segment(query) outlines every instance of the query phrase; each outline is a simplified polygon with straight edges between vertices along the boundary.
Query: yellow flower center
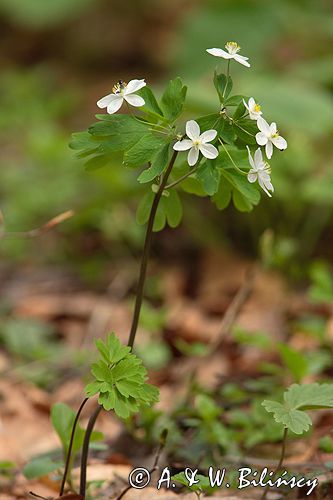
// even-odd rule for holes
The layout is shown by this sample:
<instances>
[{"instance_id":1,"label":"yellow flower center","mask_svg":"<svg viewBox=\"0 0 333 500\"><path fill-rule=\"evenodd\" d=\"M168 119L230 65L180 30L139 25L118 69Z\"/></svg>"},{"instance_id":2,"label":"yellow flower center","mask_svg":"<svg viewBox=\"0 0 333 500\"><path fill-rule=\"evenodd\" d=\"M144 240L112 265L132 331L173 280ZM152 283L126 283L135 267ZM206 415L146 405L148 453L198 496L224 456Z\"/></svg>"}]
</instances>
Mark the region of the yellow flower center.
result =
<instances>
[{"instance_id":1,"label":"yellow flower center","mask_svg":"<svg viewBox=\"0 0 333 500\"><path fill-rule=\"evenodd\" d=\"M273 134L272 135L272 136L270 137L275 138L279 137L279 131L277 131Z\"/></svg>"},{"instance_id":2,"label":"yellow flower center","mask_svg":"<svg viewBox=\"0 0 333 500\"><path fill-rule=\"evenodd\" d=\"M194 140L193 139L193 143L194 147L198 148L201 144L201 141L198 139Z\"/></svg>"},{"instance_id":3,"label":"yellow flower center","mask_svg":"<svg viewBox=\"0 0 333 500\"><path fill-rule=\"evenodd\" d=\"M253 109L255 112L260 112L261 110L261 106L257 103L256 103Z\"/></svg>"},{"instance_id":4,"label":"yellow flower center","mask_svg":"<svg viewBox=\"0 0 333 500\"><path fill-rule=\"evenodd\" d=\"M234 54L238 52L241 48L236 42L231 41L226 43L225 47L230 54Z\"/></svg>"},{"instance_id":5,"label":"yellow flower center","mask_svg":"<svg viewBox=\"0 0 333 500\"><path fill-rule=\"evenodd\" d=\"M112 91L114 94L118 94L122 92L127 86L127 83L121 80L120 80L113 86Z\"/></svg>"}]
</instances>

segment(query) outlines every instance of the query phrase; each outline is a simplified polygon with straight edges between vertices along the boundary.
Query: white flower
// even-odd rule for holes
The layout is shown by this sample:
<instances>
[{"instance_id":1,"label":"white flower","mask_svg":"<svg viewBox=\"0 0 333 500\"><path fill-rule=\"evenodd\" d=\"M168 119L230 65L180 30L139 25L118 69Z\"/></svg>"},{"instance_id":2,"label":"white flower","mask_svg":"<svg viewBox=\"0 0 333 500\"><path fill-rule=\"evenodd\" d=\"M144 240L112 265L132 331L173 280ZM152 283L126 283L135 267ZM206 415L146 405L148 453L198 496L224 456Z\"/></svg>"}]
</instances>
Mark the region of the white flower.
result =
<instances>
[{"instance_id":1,"label":"white flower","mask_svg":"<svg viewBox=\"0 0 333 500\"><path fill-rule=\"evenodd\" d=\"M188 165L193 166L197 163L199 156L199 151L208 159L214 159L219 155L218 149L214 146L208 143L212 141L216 138L217 134L217 130L208 130L200 134L200 128L197 122L193 120L186 122L186 134L190 138L179 141L174 144L173 149L177 151L184 151L189 150L188 157Z\"/></svg>"},{"instance_id":2,"label":"white flower","mask_svg":"<svg viewBox=\"0 0 333 500\"><path fill-rule=\"evenodd\" d=\"M247 178L250 183L258 182L260 186L270 198L271 196L269 191L274 192L274 188L271 182L270 173L270 168L268 163L263 160L263 156L260 148L257 149L254 155L254 158L252 158L249 147L247 146L249 161L252 168L250 170L248 174Z\"/></svg>"},{"instance_id":3,"label":"white flower","mask_svg":"<svg viewBox=\"0 0 333 500\"><path fill-rule=\"evenodd\" d=\"M99 108L107 108L107 113L112 114L118 111L122 105L124 100L131 105L137 107L142 107L145 103L144 99L140 96L135 94L135 92L146 86L144 79L140 80L136 79L135 80L131 80L128 84L120 80L119 82L115 84L112 90L112 94L110 94L102 98L96 103Z\"/></svg>"},{"instance_id":4,"label":"white flower","mask_svg":"<svg viewBox=\"0 0 333 500\"><path fill-rule=\"evenodd\" d=\"M284 138L279 135L276 124L277 123L272 122L270 126L262 117L258 117L257 125L260 131L256 135L256 140L259 146L265 146L265 150L267 158L269 159L272 157L273 149L273 144L280 150L285 150L287 147L287 142Z\"/></svg>"},{"instance_id":5,"label":"white flower","mask_svg":"<svg viewBox=\"0 0 333 500\"><path fill-rule=\"evenodd\" d=\"M225 46L227 50L227 52L222 49L218 48L207 49L206 51L210 54L217 57L221 57L225 59L233 59L241 64L245 66L250 67L250 65L248 62L249 57L242 56L238 54L238 53L241 48L236 42L227 42Z\"/></svg>"},{"instance_id":6,"label":"white flower","mask_svg":"<svg viewBox=\"0 0 333 500\"><path fill-rule=\"evenodd\" d=\"M247 104L243 98L243 101L244 105L248 112L251 120L258 120L258 118L262 115L261 106L257 103L255 101L253 97L251 97L248 102Z\"/></svg>"}]
</instances>

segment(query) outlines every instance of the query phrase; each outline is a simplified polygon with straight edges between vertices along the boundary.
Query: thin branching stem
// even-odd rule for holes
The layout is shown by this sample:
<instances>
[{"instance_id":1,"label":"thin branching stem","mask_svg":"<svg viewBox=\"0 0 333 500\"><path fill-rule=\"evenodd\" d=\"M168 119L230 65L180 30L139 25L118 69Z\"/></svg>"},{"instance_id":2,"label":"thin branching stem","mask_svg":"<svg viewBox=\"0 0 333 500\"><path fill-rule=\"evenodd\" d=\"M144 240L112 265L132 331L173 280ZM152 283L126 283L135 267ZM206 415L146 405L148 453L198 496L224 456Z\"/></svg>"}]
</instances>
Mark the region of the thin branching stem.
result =
<instances>
[{"instance_id":1,"label":"thin branching stem","mask_svg":"<svg viewBox=\"0 0 333 500\"><path fill-rule=\"evenodd\" d=\"M244 176L248 175L240 169L235 163L233 159L225 146L222 140L220 138L219 141L223 148L233 165L236 170Z\"/></svg>"},{"instance_id":2,"label":"thin branching stem","mask_svg":"<svg viewBox=\"0 0 333 500\"><path fill-rule=\"evenodd\" d=\"M168 179L174 165L178 152L174 151L171 159L161 183L155 195L150 212L146 231L146 235L141 263L136 299L131 328L128 343L128 347L133 347L137 330L139 319L143 298L144 287L149 256L153 232L153 228L157 209Z\"/></svg>"}]
</instances>

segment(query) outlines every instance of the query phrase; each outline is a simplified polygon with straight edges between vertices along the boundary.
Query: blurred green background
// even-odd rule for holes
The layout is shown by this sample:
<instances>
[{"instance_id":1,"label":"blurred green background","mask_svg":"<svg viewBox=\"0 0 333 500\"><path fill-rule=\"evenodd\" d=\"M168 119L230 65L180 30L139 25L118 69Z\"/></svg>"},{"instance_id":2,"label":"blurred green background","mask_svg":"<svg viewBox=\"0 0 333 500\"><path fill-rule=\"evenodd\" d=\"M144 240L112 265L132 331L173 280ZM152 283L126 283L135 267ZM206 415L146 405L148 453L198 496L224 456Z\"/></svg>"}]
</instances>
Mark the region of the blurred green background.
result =
<instances>
[{"instance_id":1,"label":"blurred green background","mask_svg":"<svg viewBox=\"0 0 333 500\"><path fill-rule=\"evenodd\" d=\"M103 276L103 267L106 261L139 251L144 229L135 224L135 210L143 188L136 181L137 173L116 164L97 171L86 172L67 147L71 132L85 129L94 119L97 99L108 93L117 79L144 78L158 90L168 78L180 75L190 88L187 104L188 114L213 112L216 104L211 82L215 61L204 52L207 47L222 47L227 40L236 40L242 47L242 53L251 59L251 70L232 64L235 92L254 96L262 105L267 119L276 121L282 134L288 139L289 147L284 154L275 154L271 162L273 182L276 190L273 199L264 198L252 213L240 214L231 207L220 213L206 200L185 196L185 216L182 225L172 237L190 247L200 247L209 241L230 245L255 256L262 246L269 263L300 276L304 267L314 255L329 259L333 241L332 227L333 195L333 151L332 146L333 116L333 6L330 0L282 0L275 2L260 0L135 0L124 2L109 0L0 0L0 106L1 151L0 186L1 206L7 231L27 230L40 225L58 213L74 208L76 215L43 240L3 240L0 249L2 263L67 263L92 282ZM199 220L205 223L205 234L201 233Z\"/></svg>"}]
</instances>

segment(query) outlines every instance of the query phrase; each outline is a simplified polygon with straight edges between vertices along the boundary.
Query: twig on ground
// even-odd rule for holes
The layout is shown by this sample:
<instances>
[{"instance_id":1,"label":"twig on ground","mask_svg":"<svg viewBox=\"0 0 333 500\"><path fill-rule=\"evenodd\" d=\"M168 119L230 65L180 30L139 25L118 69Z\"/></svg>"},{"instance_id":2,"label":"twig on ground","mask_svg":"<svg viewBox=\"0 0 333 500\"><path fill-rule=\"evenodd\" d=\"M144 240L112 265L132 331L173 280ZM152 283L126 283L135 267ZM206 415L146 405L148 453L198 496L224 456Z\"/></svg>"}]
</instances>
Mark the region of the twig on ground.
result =
<instances>
[{"instance_id":1,"label":"twig on ground","mask_svg":"<svg viewBox=\"0 0 333 500\"><path fill-rule=\"evenodd\" d=\"M54 217L47 222L43 225L41 227L26 231L18 232L7 232L3 230L0 230L0 239L11 238L34 238L39 236L47 232L60 224L74 215L74 210L69 210ZM0 211L0 224L3 228L4 221L3 216Z\"/></svg>"},{"instance_id":2,"label":"twig on ground","mask_svg":"<svg viewBox=\"0 0 333 500\"><path fill-rule=\"evenodd\" d=\"M238 291L226 311L221 322L217 339L211 347L210 353L214 352L221 347L225 337L229 334L242 308L249 297L252 291L254 283L258 270L256 265L252 266L246 274L244 283Z\"/></svg>"}]
</instances>

